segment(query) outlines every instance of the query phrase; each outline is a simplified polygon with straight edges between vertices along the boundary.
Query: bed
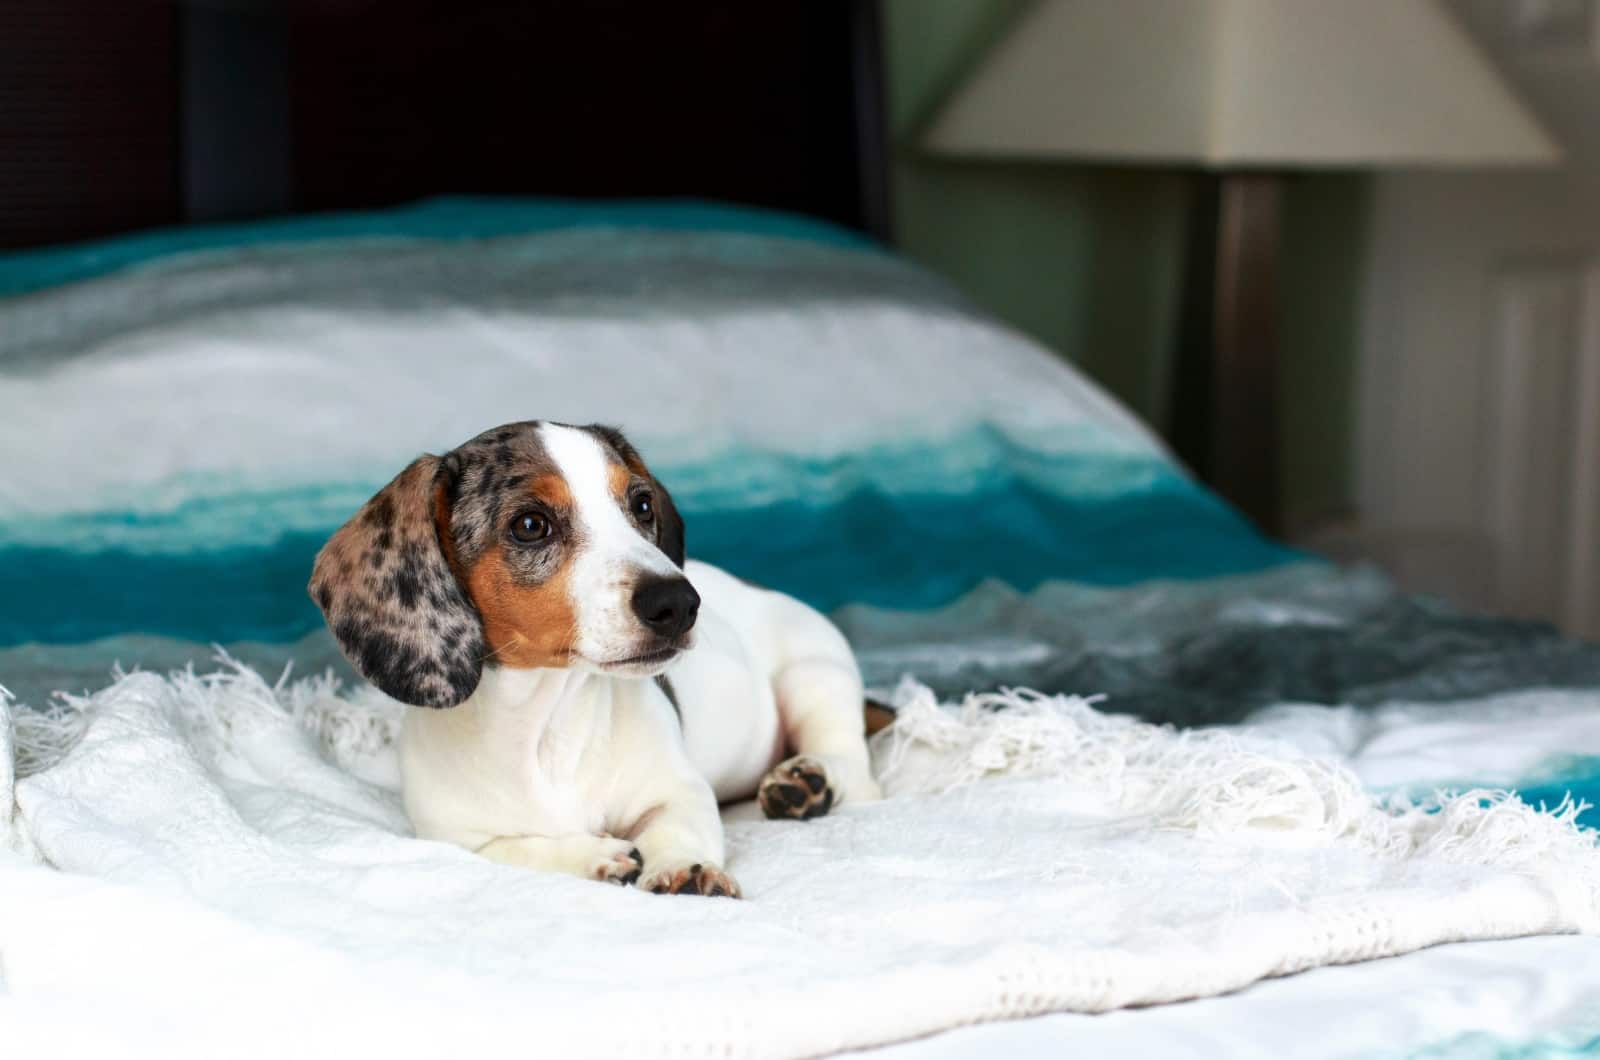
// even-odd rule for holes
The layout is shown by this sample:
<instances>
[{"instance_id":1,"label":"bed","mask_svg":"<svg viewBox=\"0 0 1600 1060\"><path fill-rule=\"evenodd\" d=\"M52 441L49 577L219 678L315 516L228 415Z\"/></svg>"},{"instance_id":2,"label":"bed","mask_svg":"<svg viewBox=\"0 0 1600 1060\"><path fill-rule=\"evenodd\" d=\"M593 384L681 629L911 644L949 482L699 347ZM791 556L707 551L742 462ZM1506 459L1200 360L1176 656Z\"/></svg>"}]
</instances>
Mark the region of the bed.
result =
<instances>
[{"instance_id":1,"label":"bed","mask_svg":"<svg viewBox=\"0 0 1600 1060\"><path fill-rule=\"evenodd\" d=\"M1583 1055L1600 1036L1600 650L1541 625L1467 613L1266 539L1174 462L1163 443L1087 378L884 247L881 161L857 137L870 63L846 93L784 112L833 134L796 142L814 176L798 185L680 173L682 184L609 188L621 194L697 191L740 201L564 198L587 174L481 184L503 147L450 177L384 168L410 121L373 118L358 148L265 191L326 211L241 223L171 227L0 256L0 869L0 1038L21 1055L432 1055L530 1048L559 1053L796 1056L860 1050L913 1058L980 1054ZM397 706L361 683L338 654L303 586L320 542L403 463L501 422L533 417L622 425L678 500L692 555L808 600L846 630L875 694L898 710L873 750L891 799L809 823L767 823L729 807L730 854L748 901L680 902L494 867L410 835L394 789ZM857 54L864 6L776 5L836 58ZM649 32L772 34L775 24L727 14L600 37L620 50ZM20 241L35 243L196 215L154 196L159 211L75 231L70 210ZM430 25L420 2L384 24L402 42ZM287 65L329 74L334 32ZM337 106L294 135L331 136ZM201 12L186 33L239 33ZM351 34L369 7L349 5L337 17ZM468 34L444 55L483 54Z\"/></svg>"},{"instance_id":2,"label":"bed","mask_svg":"<svg viewBox=\"0 0 1600 1060\"><path fill-rule=\"evenodd\" d=\"M1298 1055L1584 1043L1594 1032L1594 938L1548 936L1592 924L1597 881L1587 796L1600 798L1600 650L1536 625L1474 615L1400 593L1373 570L1343 570L1265 539L1182 471L1137 420L1059 359L984 317L934 278L848 230L790 215L701 203L609 204L453 198L386 211L173 233L15 255L1 261L0 449L12 457L0 498L0 678L11 698L12 846L25 857L146 900L189 905L141 914L181 954L201 913L296 934L320 899L300 898L291 929L282 902L242 898L265 869L239 861L264 844L371 874L412 857L393 796L393 709L349 673L302 587L315 549L402 461L528 415L625 425L686 513L691 553L813 602L847 630L873 688L902 710L878 756L904 820L842 815L843 835L778 840L735 810L729 827L754 905L794 901L788 864L917 834L1010 829L1003 849L1034 841L1093 860L1045 874L984 860L1012 907L1060 900L1072 872L1132 874L1076 832L1083 812L1148 823L1158 848L1183 830L1185 888L1146 873L1149 917L1182 917L1182 903L1225 899L1239 928L1261 897L1236 883L1209 897L1192 860L1276 830L1298 836L1289 853L1253 848L1246 865L1283 856L1261 882L1294 893L1306 842L1328 859L1363 828L1432 828L1462 809L1484 813L1428 848L1499 876L1455 881L1471 905L1391 950L1291 956L1318 965L1443 941L1513 935L1270 981L1216 1000L1129 1010L1124 1005L1222 992L1285 969L1283 955L1237 970L1186 943L1201 979L1149 982L1128 971L1106 988L1057 986L995 1005L864 1012L811 1035L802 997L750 999L754 1030L715 1026L704 999L672 998L705 1019L662 1043L792 1055L877 1043L1005 1016L1058 1013L896 1047L916 1054L1073 1046L1285 1051L1318 1006L1360 997L1361 1020L1333 1019ZM119 969L122 929L106 926L74 947L15 917L0 926L18 1034L65 1034L37 997L135 1003L78 962ZM1038 959L972 915L999 899L959 890L923 898L964 923L937 962L989 983ZM290 821L312 813L352 814L398 848L307 852ZM1334 894L1293 894L1294 915L1338 901L1380 902L1399 870L1380 859L1374 875L1341 877ZM1245 754L1287 755L1316 805L1282 807L1281 777L1238 809L1260 761ZM1178 802L1136 789L1178 760L1196 785ZM139 1045L182 1051L212 1039L159 1024ZM925 921L880 958L911 977ZM197 832L193 807L211 799L234 833ZM852 988L892 1008L904 989L869 977ZM1415 924L1415 892L1375 921ZM51 871L20 892L64 903ZM261 939L209 942L240 961ZM1432 907L1447 908L1454 892L1424 878ZM1032 915L1066 930L1065 912L1048 902ZM979 855L935 849L946 872ZM1085 955L1040 978L1081 975ZM961 977L919 988L966 992ZM1084 808L1116 789L1117 807Z\"/></svg>"}]
</instances>

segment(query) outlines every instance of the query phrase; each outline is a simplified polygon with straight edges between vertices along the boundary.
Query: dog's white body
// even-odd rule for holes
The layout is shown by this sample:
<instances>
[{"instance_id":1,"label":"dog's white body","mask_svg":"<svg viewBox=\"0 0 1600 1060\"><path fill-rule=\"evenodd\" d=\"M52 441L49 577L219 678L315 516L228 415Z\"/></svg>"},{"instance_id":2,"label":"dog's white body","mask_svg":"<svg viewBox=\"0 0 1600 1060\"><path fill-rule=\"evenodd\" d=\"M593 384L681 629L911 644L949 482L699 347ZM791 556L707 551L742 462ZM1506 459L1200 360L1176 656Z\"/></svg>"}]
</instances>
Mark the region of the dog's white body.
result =
<instances>
[{"instance_id":1,"label":"dog's white body","mask_svg":"<svg viewBox=\"0 0 1600 1060\"><path fill-rule=\"evenodd\" d=\"M405 806L420 836L453 842L506 861L546 867L552 854L574 873L637 845L647 861L722 863L723 853L717 802L749 798L790 745L821 761L844 803L879 798L862 741L859 708L863 692L858 669L844 637L820 614L786 595L752 587L708 564L690 561L684 571L703 599L693 645L667 671L683 720L653 678L619 677L573 669L487 670L475 694L452 711L409 708L402 739ZM667 816L680 818L646 850L645 827ZM542 840L564 838L571 849L558 851Z\"/></svg>"}]
</instances>

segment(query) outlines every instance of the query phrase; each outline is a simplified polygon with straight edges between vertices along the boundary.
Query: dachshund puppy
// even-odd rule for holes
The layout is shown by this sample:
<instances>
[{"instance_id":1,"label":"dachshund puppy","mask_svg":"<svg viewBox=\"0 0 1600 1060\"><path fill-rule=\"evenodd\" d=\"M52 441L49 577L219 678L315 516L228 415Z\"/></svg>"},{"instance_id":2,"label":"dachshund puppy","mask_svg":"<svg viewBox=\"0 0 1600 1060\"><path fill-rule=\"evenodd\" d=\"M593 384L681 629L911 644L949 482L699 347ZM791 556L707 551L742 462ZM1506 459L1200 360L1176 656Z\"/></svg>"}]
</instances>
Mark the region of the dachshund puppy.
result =
<instances>
[{"instance_id":1,"label":"dachshund puppy","mask_svg":"<svg viewBox=\"0 0 1600 1060\"><path fill-rule=\"evenodd\" d=\"M385 693L407 705L401 752L405 805L419 836L453 842L499 862L638 886L656 892L739 896L739 886L726 871L718 802L758 796L767 817L806 819L846 802L879 799L863 734L863 680L845 638L821 615L790 597L753 587L707 564L685 561L684 527L670 496L619 431L526 421L492 429L443 456L420 456L365 505L319 552L309 588L342 649L360 673Z\"/></svg>"}]
</instances>

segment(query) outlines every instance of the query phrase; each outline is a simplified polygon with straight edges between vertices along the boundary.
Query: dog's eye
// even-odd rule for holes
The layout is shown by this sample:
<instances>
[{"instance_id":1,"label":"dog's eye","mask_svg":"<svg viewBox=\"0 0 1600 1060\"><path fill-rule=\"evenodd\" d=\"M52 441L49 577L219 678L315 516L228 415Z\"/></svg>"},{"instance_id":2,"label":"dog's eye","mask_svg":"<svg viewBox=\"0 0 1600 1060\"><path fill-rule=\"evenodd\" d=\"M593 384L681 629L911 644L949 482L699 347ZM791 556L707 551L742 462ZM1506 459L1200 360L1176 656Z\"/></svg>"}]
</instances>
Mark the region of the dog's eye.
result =
<instances>
[{"instance_id":1,"label":"dog's eye","mask_svg":"<svg viewBox=\"0 0 1600 1060\"><path fill-rule=\"evenodd\" d=\"M519 516L513 521L510 531L513 538L521 543L536 543L549 537L552 529L549 520L540 513L526 513Z\"/></svg>"},{"instance_id":2,"label":"dog's eye","mask_svg":"<svg viewBox=\"0 0 1600 1060\"><path fill-rule=\"evenodd\" d=\"M654 521L653 496L647 491L640 491L630 498L630 509L635 518L641 523L647 525Z\"/></svg>"}]
</instances>

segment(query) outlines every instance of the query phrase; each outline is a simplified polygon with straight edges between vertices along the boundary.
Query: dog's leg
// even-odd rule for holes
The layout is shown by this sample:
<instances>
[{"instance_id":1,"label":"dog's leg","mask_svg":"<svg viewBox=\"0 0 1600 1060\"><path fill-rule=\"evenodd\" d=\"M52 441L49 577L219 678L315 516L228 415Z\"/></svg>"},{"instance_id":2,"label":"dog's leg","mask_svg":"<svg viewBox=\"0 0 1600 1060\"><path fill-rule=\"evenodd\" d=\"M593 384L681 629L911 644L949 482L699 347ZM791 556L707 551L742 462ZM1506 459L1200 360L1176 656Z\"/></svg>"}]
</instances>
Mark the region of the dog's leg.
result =
<instances>
[{"instance_id":1,"label":"dog's leg","mask_svg":"<svg viewBox=\"0 0 1600 1060\"><path fill-rule=\"evenodd\" d=\"M608 836L579 834L558 837L526 836L498 837L478 847L475 852L495 862L543 871L562 873L623 885L635 882L640 875L643 862L641 853L631 841Z\"/></svg>"},{"instance_id":2,"label":"dog's leg","mask_svg":"<svg viewBox=\"0 0 1600 1060\"><path fill-rule=\"evenodd\" d=\"M707 783L697 776L687 779L643 814L634 840L644 857L645 873L639 882L640 889L657 893L691 893L712 896L741 897L738 883L720 867L724 854L722 827L715 797Z\"/></svg>"},{"instance_id":3,"label":"dog's leg","mask_svg":"<svg viewBox=\"0 0 1600 1060\"><path fill-rule=\"evenodd\" d=\"M786 744L795 754L771 770L759 786L758 798L767 817L807 819L825 814L837 803L881 800L882 791L872 775L863 726L864 695L860 676L854 665L826 657L802 659L782 668L773 682Z\"/></svg>"},{"instance_id":4,"label":"dog's leg","mask_svg":"<svg viewBox=\"0 0 1600 1060\"><path fill-rule=\"evenodd\" d=\"M639 682L645 698L614 730L614 741L607 763L610 787L605 824L609 831L629 837L643 856L644 870L637 887L646 892L741 897L738 883L722 869L724 854L723 830L717 799L708 780L696 770L685 749L676 713L654 682Z\"/></svg>"}]
</instances>

